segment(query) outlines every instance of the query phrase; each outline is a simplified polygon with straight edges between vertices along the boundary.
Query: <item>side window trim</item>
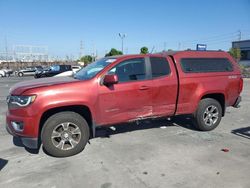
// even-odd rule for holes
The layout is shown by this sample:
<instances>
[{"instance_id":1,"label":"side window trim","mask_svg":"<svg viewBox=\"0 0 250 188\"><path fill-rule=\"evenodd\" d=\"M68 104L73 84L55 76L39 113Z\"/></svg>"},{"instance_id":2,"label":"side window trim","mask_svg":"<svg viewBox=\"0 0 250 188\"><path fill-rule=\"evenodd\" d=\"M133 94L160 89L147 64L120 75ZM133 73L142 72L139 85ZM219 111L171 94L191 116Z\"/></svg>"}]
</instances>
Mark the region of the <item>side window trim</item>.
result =
<instances>
[{"instance_id":1,"label":"side window trim","mask_svg":"<svg viewBox=\"0 0 250 188\"><path fill-rule=\"evenodd\" d=\"M150 76L151 76L150 71L149 69L151 65L150 66L150 61L148 57L132 57L134 58L130 58L123 60L117 64L112 67L108 70L106 72L104 75L106 75L107 75L109 71L110 71L114 68L121 64L121 63L125 63L123 62L135 59L143 59L145 64L145 79L141 80L133 80L122 82L118 82L118 84L131 83L137 82L150 80L151 79ZM103 77L101 80L102 80L101 83L103 80L104 76Z\"/></svg>"},{"instance_id":2,"label":"side window trim","mask_svg":"<svg viewBox=\"0 0 250 188\"><path fill-rule=\"evenodd\" d=\"M145 59L145 63L146 73L146 80L151 80L152 78L151 70L151 66L150 57L147 56L143 59Z\"/></svg>"},{"instance_id":3,"label":"side window trim","mask_svg":"<svg viewBox=\"0 0 250 188\"><path fill-rule=\"evenodd\" d=\"M167 57L161 56L149 56L148 58L149 62L150 72L150 79L155 80L156 79L160 79L165 77L169 77L171 75L172 71L168 60ZM167 75L163 75L158 77L153 77L152 68L151 69L152 61L151 63L150 58L152 58L153 57L163 58L167 61L165 62L168 63L169 69L169 73Z\"/></svg>"}]
</instances>

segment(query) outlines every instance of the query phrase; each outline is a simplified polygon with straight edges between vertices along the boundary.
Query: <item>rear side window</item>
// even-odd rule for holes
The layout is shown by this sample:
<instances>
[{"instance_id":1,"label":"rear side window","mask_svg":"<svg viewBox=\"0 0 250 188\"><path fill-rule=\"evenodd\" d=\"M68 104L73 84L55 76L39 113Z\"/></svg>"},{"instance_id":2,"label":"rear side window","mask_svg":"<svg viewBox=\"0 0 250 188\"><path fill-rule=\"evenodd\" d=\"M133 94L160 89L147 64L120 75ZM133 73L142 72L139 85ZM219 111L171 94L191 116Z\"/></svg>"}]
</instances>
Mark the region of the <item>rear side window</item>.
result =
<instances>
[{"instance_id":1,"label":"rear side window","mask_svg":"<svg viewBox=\"0 0 250 188\"><path fill-rule=\"evenodd\" d=\"M71 70L71 66L69 65L60 65L60 70L63 71L67 71Z\"/></svg>"},{"instance_id":2,"label":"rear side window","mask_svg":"<svg viewBox=\"0 0 250 188\"><path fill-rule=\"evenodd\" d=\"M184 58L182 59L181 60L181 64L182 70L186 73L198 73L215 72L229 72L233 71L233 67L231 63L228 59L224 58Z\"/></svg>"},{"instance_id":3,"label":"rear side window","mask_svg":"<svg viewBox=\"0 0 250 188\"><path fill-rule=\"evenodd\" d=\"M160 57L150 57L151 67L152 73L152 77L155 78L163 76L170 74L170 69L168 61L167 62L166 58Z\"/></svg>"}]
</instances>

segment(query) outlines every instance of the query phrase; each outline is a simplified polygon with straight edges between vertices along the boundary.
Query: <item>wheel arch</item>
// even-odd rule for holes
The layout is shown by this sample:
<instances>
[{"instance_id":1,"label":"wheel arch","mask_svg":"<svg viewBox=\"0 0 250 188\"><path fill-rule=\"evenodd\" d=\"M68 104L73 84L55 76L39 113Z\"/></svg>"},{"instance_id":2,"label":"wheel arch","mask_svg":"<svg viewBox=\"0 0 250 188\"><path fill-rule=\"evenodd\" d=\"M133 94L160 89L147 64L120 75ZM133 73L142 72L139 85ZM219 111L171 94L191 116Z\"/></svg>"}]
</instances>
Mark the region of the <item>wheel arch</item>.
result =
<instances>
[{"instance_id":1,"label":"wheel arch","mask_svg":"<svg viewBox=\"0 0 250 188\"><path fill-rule=\"evenodd\" d=\"M217 100L220 104L222 108L222 118L225 114L226 109L225 100L225 95L222 93L208 93L210 94L206 94L202 96L200 100L207 98L211 98Z\"/></svg>"},{"instance_id":2,"label":"wheel arch","mask_svg":"<svg viewBox=\"0 0 250 188\"><path fill-rule=\"evenodd\" d=\"M89 107L84 105L69 105L71 106L66 106L56 107L48 109L44 112L43 113L39 121L39 139L41 136L41 134L44 124L48 118L55 114L60 112L69 111L77 113L83 117L87 122L91 132L91 136L95 137L95 127L93 123L92 113L91 112Z\"/></svg>"}]
</instances>

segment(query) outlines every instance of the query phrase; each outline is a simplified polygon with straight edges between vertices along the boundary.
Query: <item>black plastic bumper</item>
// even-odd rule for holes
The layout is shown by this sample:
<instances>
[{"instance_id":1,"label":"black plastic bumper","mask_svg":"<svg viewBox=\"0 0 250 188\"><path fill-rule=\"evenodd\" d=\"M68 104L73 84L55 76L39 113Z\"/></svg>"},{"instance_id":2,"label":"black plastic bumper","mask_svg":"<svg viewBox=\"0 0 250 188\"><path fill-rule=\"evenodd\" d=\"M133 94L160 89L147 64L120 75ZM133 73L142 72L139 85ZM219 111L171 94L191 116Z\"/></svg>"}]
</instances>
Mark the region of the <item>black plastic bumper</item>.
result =
<instances>
[{"instance_id":1,"label":"black plastic bumper","mask_svg":"<svg viewBox=\"0 0 250 188\"><path fill-rule=\"evenodd\" d=\"M239 105L242 100L242 97L240 95L236 100L233 106L233 107L238 108L241 106Z\"/></svg>"},{"instance_id":2,"label":"black plastic bumper","mask_svg":"<svg viewBox=\"0 0 250 188\"><path fill-rule=\"evenodd\" d=\"M37 149L38 147L38 139L36 138L23 137L15 135L10 128L6 125L6 129L9 134L15 137L19 137L21 140L23 145L28 148L33 149Z\"/></svg>"},{"instance_id":3,"label":"black plastic bumper","mask_svg":"<svg viewBox=\"0 0 250 188\"><path fill-rule=\"evenodd\" d=\"M32 149L37 149L38 147L38 139L36 138L30 138L24 137L20 137L22 142L25 147Z\"/></svg>"}]
</instances>

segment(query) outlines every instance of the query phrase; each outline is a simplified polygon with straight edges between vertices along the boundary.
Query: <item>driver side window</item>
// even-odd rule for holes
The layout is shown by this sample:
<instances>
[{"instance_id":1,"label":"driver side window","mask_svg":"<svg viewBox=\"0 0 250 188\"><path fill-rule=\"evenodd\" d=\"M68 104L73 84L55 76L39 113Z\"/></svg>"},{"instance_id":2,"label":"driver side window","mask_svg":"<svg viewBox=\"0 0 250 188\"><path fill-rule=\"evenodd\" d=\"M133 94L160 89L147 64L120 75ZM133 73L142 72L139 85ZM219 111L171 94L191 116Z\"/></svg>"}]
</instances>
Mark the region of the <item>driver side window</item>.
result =
<instances>
[{"instance_id":1,"label":"driver side window","mask_svg":"<svg viewBox=\"0 0 250 188\"><path fill-rule=\"evenodd\" d=\"M53 65L55 66L51 66L50 70L51 68L51 71L55 72L60 70L60 66L58 65Z\"/></svg>"},{"instance_id":2,"label":"driver side window","mask_svg":"<svg viewBox=\"0 0 250 188\"><path fill-rule=\"evenodd\" d=\"M125 82L135 81L140 80L145 80L146 78L146 71L145 62L144 58L134 58L136 59L132 59L126 60L120 63L111 69L108 73L109 74L116 74L118 77L120 83Z\"/></svg>"}]
</instances>

